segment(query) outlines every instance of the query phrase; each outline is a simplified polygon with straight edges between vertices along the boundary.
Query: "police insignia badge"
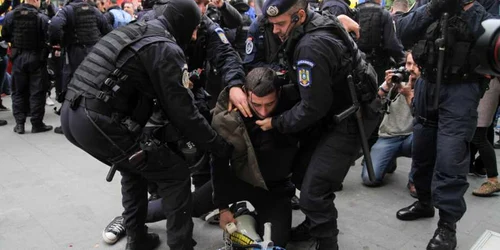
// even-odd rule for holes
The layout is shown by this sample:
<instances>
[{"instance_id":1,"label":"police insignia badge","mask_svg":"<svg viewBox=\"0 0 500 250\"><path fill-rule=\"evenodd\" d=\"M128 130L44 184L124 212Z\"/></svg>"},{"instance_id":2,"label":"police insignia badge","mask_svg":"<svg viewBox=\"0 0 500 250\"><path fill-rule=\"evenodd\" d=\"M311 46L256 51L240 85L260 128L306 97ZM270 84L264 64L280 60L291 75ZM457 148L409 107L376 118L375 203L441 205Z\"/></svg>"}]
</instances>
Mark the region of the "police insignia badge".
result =
<instances>
[{"instance_id":1,"label":"police insignia badge","mask_svg":"<svg viewBox=\"0 0 500 250\"><path fill-rule=\"evenodd\" d=\"M274 17L278 15L279 14L279 10L276 6L272 5L273 6L269 6L267 10L266 11L266 12L269 16Z\"/></svg>"},{"instance_id":2,"label":"police insignia badge","mask_svg":"<svg viewBox=\"0 0 500 250\"><path fill-rule=\"evenodd\" d=\"M222 42L226 44L229 44L229 42L222 28L216 28L215 30Z\"/></svg>"},{"instance_id":3,"label":"police insignia badge","mask_svg":"<svg viewBox=\"0 0 500 250\"><path fill-rule=\"evenodd\" d=\"M183 73L182 74L182 82L184 87L189 89L190 87L190 82L188 68L186 63L182 69Z\"/></svg>"},{"instance_id":4,"label":"police insignia badge","mask_svg":"<svg viewBox=\"0 0 500 250\"><path fill-rule=\"evenodd\" d=\"M252 53L254 47L253 43L252 39L253 41L252 37L248 37L246 41L246 47L245 51L247 55L248 53L248 55Z\"/></svg>"},{"instance_id":5,"label":"police insignia badge","mask_svg":"<svg viewBox=\"0 0 500 250\"><path fill-rule=\"evenodd\" d=\"M310 85L311 81L311 76L310 69L308 68L299 68L298 72L299 84L304 87L308 87Z\"/></svg>"},{"instance_id":6,"label":"police insignia badge","mask_svg":"<svg viewBox=\"0 0 500 250\"><path fill-rule=\"evenodd\" d=\"M312 79L311 71L314 66L314 63L305 60L301 60L297 62L298 82L301 86L306 87L310 86Z\"/></svg>"}]
</instances>

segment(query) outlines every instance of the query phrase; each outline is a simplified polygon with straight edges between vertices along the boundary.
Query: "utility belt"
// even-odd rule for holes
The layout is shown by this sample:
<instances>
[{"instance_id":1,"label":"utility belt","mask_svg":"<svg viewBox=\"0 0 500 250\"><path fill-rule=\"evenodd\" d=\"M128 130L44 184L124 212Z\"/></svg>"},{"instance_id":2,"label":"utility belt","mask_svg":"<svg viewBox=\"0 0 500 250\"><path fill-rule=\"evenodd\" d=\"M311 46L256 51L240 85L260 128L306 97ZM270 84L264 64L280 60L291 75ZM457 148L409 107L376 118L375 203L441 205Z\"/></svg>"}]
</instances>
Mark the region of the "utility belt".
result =
<instances>
[{"instance_id":1,"label":"utility belt","mask_svg":"<svg viewBox=\"0 0 500 250\"><path fill-rule=\"evenodd\" d=\"M16 57L24 52L35 53L39 53L40 55L40 60L42 61L46 61L48 57L48 49L44 48L34 48L36 49L28 48L24 48L12 47L11 54L10 56L11 60L15 59Z\"/></svg>"},{"instance_id":2,"label":"utility belt","mask_svg":"<svg viewBox=\"0 0 500 250\"><path fill-rule=\"evenodd\" d=\"M84 93L79 93L69 86L65 96L65 100L66 100L70 103L70 107L74 110L79 106L105 116L112 117L114 111L110 104L94 96L89 95Z\"/></svg>"},{"instance_id":3,"label":"utility belt","mask_svg":"<svg viewBox=\"0 0 500 250\"><path fill-rule=\"evenodd\" d=\"M422 126L433 127L438 127L438 122L433 120L431 120L421 116L416 116L415 118L417 122L418 123L424 125Z\"/></svg>"}]
</instances>

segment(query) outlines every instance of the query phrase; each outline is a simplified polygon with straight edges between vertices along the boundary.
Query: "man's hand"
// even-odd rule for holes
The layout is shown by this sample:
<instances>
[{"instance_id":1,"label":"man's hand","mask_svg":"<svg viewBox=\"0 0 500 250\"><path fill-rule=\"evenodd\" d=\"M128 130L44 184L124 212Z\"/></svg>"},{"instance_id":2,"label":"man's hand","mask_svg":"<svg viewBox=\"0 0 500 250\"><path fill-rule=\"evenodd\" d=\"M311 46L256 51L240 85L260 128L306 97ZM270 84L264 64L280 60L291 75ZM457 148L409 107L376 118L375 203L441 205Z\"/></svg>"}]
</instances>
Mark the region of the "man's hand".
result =
<instances>
[{"instance_id":1,"label":"man's hand","mask_svg":"<svg viewBox=\"0 0 500 250\"><path fill-rule=\"evenodd\" d=\"M272 125L272 117L268 117L268 118L263 119L265 120L260 120L256 121L256 124L264 131L265 131L269 130L273 128Z\"/></svg>"},{"instance_id":2,"label":"man's hand","mask_svg":"<svg viewBox=\"0 0 500 250\"><path fill-rule=\"evenodd\" d=\"M249 107L247 100L247 96L243 90L241 88L237 87L231 87L229 93L229 99L230 101L228 107L228 111L230 111L233 109L233 105L239 110L244 117L251 117L253 116Z\"/></svg>"},{"instance_id":3,"label":"man's hand","mask_svg":"<svg viewBox=\"0 0 500 250\"><path fill-rule=\"evenodd\" d=\"M394 75L393 70L386 70L385 73L385 80L387 88L390 89L393 87L392 78Z\"/></svg>"},{"instance_id":4,"label":"man's hand","mask_svg":"<svg viewBox=\"0 0 500 250\"><path fill-rule=\"evenodd\" d=\"M218 8L222 8L222 7L224 4L224 0L211 0L210 2Z\"/></svg>"},{"instance_id":5,"label":"man's hand","mask_svg":"<svg viewBox=\"0 0 500 250\"><path fill-rule=\"evenodd\" d=\"M338 19L344 27L347 32L350 33L352 32L355 33L356 37L356 39L359 39L360 35L360 27L358 23L357 23L352 19L345 15L340 15L336 17L338 18Z\"/></svg>"},{"instance_id":6,"label":"man's hand","mask_svg":"<svg viewBox=\"0 0 500 250\"><path fill-rule=\"evenodd\" d=\"M235 220L231 211L228 210L230 209L224 209L220 211L219 215L220 217L219 222L219 226L224 230L226 230L226 226L227 224L233 222L231 223L236 223L236 220Z\"/></svg>"}]
</instances>

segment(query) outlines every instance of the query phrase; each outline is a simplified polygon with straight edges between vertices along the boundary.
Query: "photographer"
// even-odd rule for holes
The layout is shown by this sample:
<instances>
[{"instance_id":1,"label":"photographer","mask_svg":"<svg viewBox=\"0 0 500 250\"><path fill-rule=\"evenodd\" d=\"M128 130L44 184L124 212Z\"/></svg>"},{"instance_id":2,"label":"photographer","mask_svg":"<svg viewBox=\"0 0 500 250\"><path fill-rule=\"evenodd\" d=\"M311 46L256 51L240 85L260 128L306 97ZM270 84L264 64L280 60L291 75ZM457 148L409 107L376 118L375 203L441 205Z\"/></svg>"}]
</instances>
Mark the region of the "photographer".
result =
<instances>
[{"instance_id":1,"label":"photographer","mask_svg":"<svg viewBox=\"0 0 500 250\"><path fill-rule=\"evenodd\" d=\"M412 121L411 104L413 97L413 87L420 75L420 71L414 61L411 52L407 52L405 68L387 70L385 76L385 82L380 86L378 94L382 99L386 100L386 104L387 110L379 129L379 137L371 149L371 154L376 180L370 182L366 167L366 163L363 164L362 179L364 185L373 187L382 185L384 176L390 168L392 162L399 156L411 157L412 133ZM412 174L410 173L408 186L412 188ZM414 187L410 191L412 195L416 195Z\"/></svg>"}]
</instances>

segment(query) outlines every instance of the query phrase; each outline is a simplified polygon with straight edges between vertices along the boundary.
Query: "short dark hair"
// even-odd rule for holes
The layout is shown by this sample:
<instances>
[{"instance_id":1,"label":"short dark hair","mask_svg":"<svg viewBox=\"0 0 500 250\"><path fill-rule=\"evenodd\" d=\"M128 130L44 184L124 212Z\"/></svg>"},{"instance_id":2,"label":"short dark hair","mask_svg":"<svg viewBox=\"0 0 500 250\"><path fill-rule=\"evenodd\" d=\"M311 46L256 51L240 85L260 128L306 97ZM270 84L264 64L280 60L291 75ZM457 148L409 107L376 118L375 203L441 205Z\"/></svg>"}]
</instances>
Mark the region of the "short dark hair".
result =
<instances>
[{"instance_id":1,"label":"short dark hair","mask_svg":"<svg viewBox=\"0 0 500 250\"><path fill-rule=\"evenodd\" d=\"M272 93L277 90L277 86L275 86L275 80L277 76L276 75L275 71L269 68L262 67L258 67L250 71L246 77L245 89L252 92L255 95L259 97L263 97Z\"/></svg>"}]
</instances>

